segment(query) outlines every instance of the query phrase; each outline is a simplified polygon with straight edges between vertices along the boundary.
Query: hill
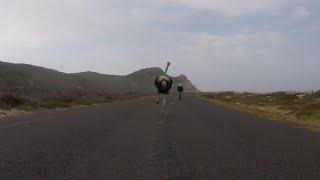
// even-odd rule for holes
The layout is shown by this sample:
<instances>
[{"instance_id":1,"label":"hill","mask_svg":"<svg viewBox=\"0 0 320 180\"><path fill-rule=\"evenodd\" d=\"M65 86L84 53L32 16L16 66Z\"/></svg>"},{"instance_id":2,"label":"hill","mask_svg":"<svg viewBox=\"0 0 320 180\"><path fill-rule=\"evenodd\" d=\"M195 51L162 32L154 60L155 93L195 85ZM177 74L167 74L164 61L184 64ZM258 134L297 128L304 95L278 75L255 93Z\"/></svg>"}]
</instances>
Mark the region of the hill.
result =
<instances>
[{"instance_id":1,"label":"hill","mask_svg":"<svg viewBox=\"0 0 320 180\"><path fill-rule=\"evenodd\" d=\"M87 71L88 72L73 73L69 74L42 67L25 64L15 64L0 61L0 93L15 92L22 94L27 97L38 98L61 95L67 95L84 94L89 95L102 94L125 93L135 92L140 93L151 93L156 92L153 83L156 76L163 74L162 68L148 68L140 70L124 76L103 74ZM185 84L186 91L191 92L198 91L193 84L183 75L176 77L172 77L175 82L179 80Z\"/></svg>"}]
</instances>

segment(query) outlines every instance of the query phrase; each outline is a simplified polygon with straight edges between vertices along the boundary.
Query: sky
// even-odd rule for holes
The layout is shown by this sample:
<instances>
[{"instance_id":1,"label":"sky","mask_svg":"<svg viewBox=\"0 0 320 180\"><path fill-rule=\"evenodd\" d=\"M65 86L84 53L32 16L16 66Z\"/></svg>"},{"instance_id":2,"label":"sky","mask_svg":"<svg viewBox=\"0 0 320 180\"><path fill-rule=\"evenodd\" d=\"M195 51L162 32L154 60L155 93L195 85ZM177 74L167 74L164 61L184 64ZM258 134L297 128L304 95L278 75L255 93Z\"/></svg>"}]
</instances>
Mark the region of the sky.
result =
<instances>
[{"instance_id":1,"label":"sky","mask_svg":"<svg viewBox=\"0 0 320 180\"><path fill-rule=\"evenodd\" d=\"M224 91L228 90L257 92L286 90L295 91L316 90L320 89L320 19L320 0L130 0L0 0L0 60L15 63L24 63L47 67L64 72L94 71L106 74L116 74L123 75L144 68L157 66L164 67L167 61L171 61L172 65L169 70L169 74L174 75L185 74L200 89L204 91Z\"/></svg>"}]
</instances>

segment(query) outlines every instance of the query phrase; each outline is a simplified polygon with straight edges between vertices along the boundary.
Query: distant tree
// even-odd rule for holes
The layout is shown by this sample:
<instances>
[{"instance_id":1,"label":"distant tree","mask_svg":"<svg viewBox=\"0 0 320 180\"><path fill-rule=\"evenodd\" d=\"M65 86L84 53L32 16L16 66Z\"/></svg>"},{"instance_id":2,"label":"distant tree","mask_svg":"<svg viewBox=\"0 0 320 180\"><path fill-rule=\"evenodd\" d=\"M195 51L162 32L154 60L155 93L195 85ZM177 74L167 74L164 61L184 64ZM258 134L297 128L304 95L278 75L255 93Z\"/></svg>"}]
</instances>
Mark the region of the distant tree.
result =
<instances>
[{"instance_id":1,"label":"distant tree","mask_svg":"<svg viewBox=\"0 0 320 180\"><path fill-rule=\"evenodd\" d=\"M27 102L27 99L23 98L23 97L12 94L7 94L3 95L0 99L0 103L1 102L5 104L6 104L7 108L13 108L23 104Z\"/></svg>"}]
</instances>

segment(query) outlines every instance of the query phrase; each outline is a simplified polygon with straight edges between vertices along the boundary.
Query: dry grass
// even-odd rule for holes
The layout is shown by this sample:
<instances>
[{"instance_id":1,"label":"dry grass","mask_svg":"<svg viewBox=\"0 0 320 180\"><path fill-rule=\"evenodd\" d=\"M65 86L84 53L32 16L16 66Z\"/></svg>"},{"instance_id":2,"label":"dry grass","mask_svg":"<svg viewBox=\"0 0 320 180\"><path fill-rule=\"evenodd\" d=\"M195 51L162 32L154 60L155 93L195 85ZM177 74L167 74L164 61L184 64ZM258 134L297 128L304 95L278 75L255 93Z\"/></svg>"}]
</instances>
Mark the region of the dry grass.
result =
<instances>
[{"instance_id":1,"label":"dry grass","mask_svg":"<svg viewBox=\"0 0 320 180\"><path fill-rule=\"evenodd\" d=\"M8 116L13 116L18 115L24 113L24 111L14 109L6 110L0 109L0 119Z\"/></svg>"},{"instance_id":2,"label":"dry grass","mask_svg":"<svg viewBox=\"0 0 320 180\"><path fill-rule=\"evenodd\" d=\"M0 97L0 118L7 116L14 115L19 113L31 111L46 110L65 108L73 107L78 106L98 104L103 103L107 103L116 102L134 99L143 97L150 96L150 94L140 93L132 93L112 94L108 94L98 93L100 94L89 95L91 96L86 95L86 96L80 95L82 96L72 94L70 95L65 95L53 96L38 98L28 98L14 94L5 94Z\"/></svg>"},{"instance_id":3,"label":"dry grass","mask_svg":"<svg viewBox=\"0 0 320 180\"><path fill-rule=\"evenodd\" d=\"M313 94L293 93L288 93L282 92L266 94L240 93L225 92L220 93L206 93L202 94L202 97L216 104L222 105L229 108L234 109L252 114L257 116L280 121L288 122L296 126L309 128L316 131L320 131L320 109L319 92Z\"/></svg>"}]
</instances>

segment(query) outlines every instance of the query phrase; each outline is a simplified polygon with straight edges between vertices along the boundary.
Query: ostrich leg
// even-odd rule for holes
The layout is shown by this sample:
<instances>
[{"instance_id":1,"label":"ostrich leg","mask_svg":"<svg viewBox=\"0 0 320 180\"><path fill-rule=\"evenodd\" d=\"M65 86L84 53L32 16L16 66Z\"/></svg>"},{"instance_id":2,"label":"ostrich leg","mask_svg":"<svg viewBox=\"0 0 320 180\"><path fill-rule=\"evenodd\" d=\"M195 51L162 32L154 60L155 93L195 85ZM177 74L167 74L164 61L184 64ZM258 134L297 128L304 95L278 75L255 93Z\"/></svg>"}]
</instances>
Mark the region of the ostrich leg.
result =
<instances>
[{"instance_id":1,"label":"ostrich leg","mask_svg":"<svg viewBox=\"0 0 320 180\"><path fill-rule=\"evenodd\" d=\"M156 103L159 104L160 102L161 97L160 93L158 93L158 97L156 99Z\"/></svg>"},{"instance_id":2,"label":"ostrich leg","mask_svg":"<svg viewBox=\"0 0 320 180\"><path fill-rule=\"evenodd\" d=\"M163 100L162 104L162 108L161 113L164 114L166 113L166 97L164 94L162 97Z\"/></svg>"}]
</instances>

